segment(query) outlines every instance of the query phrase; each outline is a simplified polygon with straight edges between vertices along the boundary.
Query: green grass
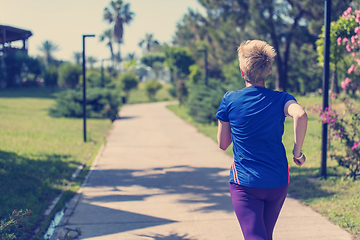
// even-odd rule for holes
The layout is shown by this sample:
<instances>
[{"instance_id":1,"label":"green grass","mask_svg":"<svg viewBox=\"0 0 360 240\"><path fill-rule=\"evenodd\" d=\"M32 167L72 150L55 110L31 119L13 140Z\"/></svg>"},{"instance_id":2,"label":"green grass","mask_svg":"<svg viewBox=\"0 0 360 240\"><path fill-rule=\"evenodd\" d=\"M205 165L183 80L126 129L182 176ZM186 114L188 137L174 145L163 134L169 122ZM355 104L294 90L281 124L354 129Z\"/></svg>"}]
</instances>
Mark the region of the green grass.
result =
<instances>
[{"instance_id":1,"label":"green grass","mask_svg":"<svg viewBox=\"0 0 360 240\"><path fill-rule=\"evenodd\" d=\"M0 219L4 219L15 209L30 209L34 214L30 221L30 225L33 230L42 220L43 213L54 198L60 194L68 185L72 174L79 164L91 162L105 138L111 126L110 120L94 119L87 119L87 131L88 141L83 143L83 123L82 119L53 118L48 115L48 108L54 104L53 96L49 90L40 88L34 89L9 89L0 91L0 195L1 206L0 211ZM64 199L69 199L81 183L81 175L64 195Z\"/></svg>"},{"instance_id":2,"label":"green grass","mask_svg":"<svg viewBox=\"0 0 360 240\"><path fill-rule=\"evenodd\" d=\"M327 217L331 221L351 233L355 239L360 239L360 180L354 182L344 177L346 170L338 166L337 162L333 161L328 156L327 163L327 168L328 178L325 180L320 177L321 147L321 125L316 115L308 111L308 116L309 120L307 133L303 148L303 151L307 158L306 162L302 167L298 167L292 160L292 149L294 140L293 131L293 122L291 118L286 118L285 124L285 132L283 137L283 141L285 146L290 168L291 181L289 187L289 193L303 203L310 206L316 211ZM187 108L177 105L166 106L177 115L191 124L195 126L198 130L216 141L217 125L203 124L195 122L187 112ZM317 96L308 97L298 96L296 100L305 108L311 105L323 103L321 97ZM226 152L232 155L232 147L230 146Z\"/></svg>"},{"instance_id":3,"label":"green grass","mask_svg":"<svg viewBox=\"0 0 360 240\"><path fill-rule=\"evenodd\" d=\"M143 103L152 102L148 97L146 93L145 85L144 83L140 83L137 89L131 91L130 94L127 104ZM155 97L155 101L169 101L176 100L169 94L168 89L172 87L172 85L168 83L164 83L162 88L157 93Z\"/></svg>"}]
</instances>

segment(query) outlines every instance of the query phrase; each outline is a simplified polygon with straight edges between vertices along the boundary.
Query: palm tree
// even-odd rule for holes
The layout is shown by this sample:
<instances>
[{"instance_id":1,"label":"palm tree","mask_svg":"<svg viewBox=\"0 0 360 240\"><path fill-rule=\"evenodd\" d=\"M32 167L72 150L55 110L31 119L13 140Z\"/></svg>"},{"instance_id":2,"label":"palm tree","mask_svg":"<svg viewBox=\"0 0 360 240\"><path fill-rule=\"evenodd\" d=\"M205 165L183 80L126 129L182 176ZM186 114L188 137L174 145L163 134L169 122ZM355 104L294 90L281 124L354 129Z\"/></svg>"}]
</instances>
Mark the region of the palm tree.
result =
<instances>
[{"instance_id":1,"label":"palm tree","mask_svg":"<svg viewBox=\"0 0 360 240\"><path fill-rule=\"evenodd\" d=\"M123 1L121 0L117 0L115 1L111 1L110 3L111 9L107 8L107 6L104 10L104 13L103 18L110 23L116 23L114 24L113 35L114 39L118 44L118 50L120 56L120 45L123 41L123 35L124 31L123 26L124 24L128 24L132 21L134 13L130 11L130 5L127 3L123 3Z\"/></svg>"},{"instance_id":2,"label":"palm tree","mask_svg":"<svg viewBox=\"0 0 360 240\"><path fill-rule=\"evenodd\" d=\"M143 47L144 43L145 44L145 48L147 51L148 52L154 48L155 47L160 45L158 41L153 38L153 34L147 34L146 32L145 36L146 37L137 44L141 47Z\"/></svg>"},{"instance_id":3,"label":"palm tree","mask_svg":"<svg viewBox=\"0 0 360 240\"><path fill-rule=\"evenodd\" d=\"M127 57L126 55L126 60L131 61L135 59L136 59L135 52L131 53L128 53Z\"/></svg>"},{"instance_id":4,"label":"palm tree","mask_svg":"<svg viewBox=\"0 0 360 240\"><path fill-rule=\"evenodd\" d=\"M42 52L43 52L44 56L44 60L46 65L49 66L50 64L54 59L52 55L53 55L53 53L59 50L59 46L51 41L49 40L45 40L47 41L42 42L40 46L38 46L38 50Z\"/></svg>"},{"instance_id":5,"label":"palm tree","mask_svg":"<svg viewBox=\"0 0 360 240\"><path fill-rule=\"evenodd\" d=\"M89 64L91 69L93 69L93 65L97 62L98 62L97 58L90 56L88 58L87 56L87 61Z\"/></svg>"},{"instance_id":6,"label":"palm tree","mask_svg":"<svg viewBox=\"0 0 360 240\"><path fill-rule=\"evenodd\" d=\"M78 63L80 65L81 64L82 54L81 52L75 52L74 51L73 56L77 65Z\"/></svg>"},{"instance_id":7,"label":"palm tree","mask_svg":"<svg viewBox=\"0 0 360 240\"><path fill-rule=\"evenodd\" d=\"M106 38L107 44L105 45L109 46L111 55L111 58L114 62L115 57L113 49L113 45L112 40L113 42L113 33L111 29L108 29L107 31L106 29L102 35L100 35L100 42L104 41Z\"/></svg>"}]
</instances>

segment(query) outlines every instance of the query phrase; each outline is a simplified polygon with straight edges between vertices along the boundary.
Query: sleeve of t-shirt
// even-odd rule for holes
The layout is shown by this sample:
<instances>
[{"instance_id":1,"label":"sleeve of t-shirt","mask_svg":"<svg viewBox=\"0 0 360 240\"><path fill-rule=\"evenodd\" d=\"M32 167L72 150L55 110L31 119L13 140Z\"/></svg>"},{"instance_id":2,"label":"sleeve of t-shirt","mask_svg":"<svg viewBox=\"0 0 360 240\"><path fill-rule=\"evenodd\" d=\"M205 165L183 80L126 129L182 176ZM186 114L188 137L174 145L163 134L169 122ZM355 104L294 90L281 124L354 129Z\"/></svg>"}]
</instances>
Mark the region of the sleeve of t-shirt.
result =
<instances>
[{"instance_id":1,"label":"sleeve of t-shirt","mask_svg":"<svg viewBox=\"0 0 360 240\"><path fill-rule=\"evenodd\" d=\"M216 115L216 118L224 122L229 122L227 109L226 100L226 95L227 95L226 93L223 97L219 107L218 111Z\"/></svg>"},{"instance_id":2,"label":"sleeve of t-shirt","mask_svg":"<svg viewBox=\"0 0 360 240\"><path fill-rule=\"evenodd\" d=\"M293 100L297 102L295 98L295 97L288 93L284 92L285 96L284 105L285 106L288 101Z\"/></svg>"}]
</instances>

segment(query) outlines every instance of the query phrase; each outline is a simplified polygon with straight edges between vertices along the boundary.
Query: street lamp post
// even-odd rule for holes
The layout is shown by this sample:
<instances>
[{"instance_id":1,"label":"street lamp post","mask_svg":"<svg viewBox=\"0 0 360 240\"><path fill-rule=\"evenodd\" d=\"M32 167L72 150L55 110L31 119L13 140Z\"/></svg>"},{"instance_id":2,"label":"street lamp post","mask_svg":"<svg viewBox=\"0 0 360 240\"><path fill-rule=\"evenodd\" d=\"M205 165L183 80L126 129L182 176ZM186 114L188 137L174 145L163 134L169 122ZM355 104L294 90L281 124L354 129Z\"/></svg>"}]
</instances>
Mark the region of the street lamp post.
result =
<instances>
[{"instance_id":1,"label":"street lamp post","mask_svg":"<svg viewBox=\"0 0 360 240\"><path fill-rule=\"evenodd\" d=\"M105 61L112 60L110 59L102 59L101 62L101 87L105 87L104 75L104 71L103 62Z\"/></svg>"},{"instance_id":2,"label":"street lamp post","mask_svg":"<svg viewBox=\"0 0 360 240\"><path fill-rule=\"evenodd\" d=\"M328 107L329 81L329 66L330 56L329 58L330 52L330 32L331 10L331 0L326 0L324 5L325 9L324 24L325 29L324 48L324 58L323 81L323 112ZM323 122L322 129L322 142L321 165L321 174L326 180L327 176L327 156L328 134L328 124Z\"/></svg>"},{"instance_id":3,"label":"street lamp post","mask_svg":"<svg viewBox=\"0 0 360 240\"><path fill-rule=\"evenodd\" d=\"M83 51L82 55L83 59L82 64L83 82L83 132L84 142L86 142L86 66L85 49L85 38L88 37L95 37L95 35L83 35L82 39L83 43Z\"/></svg>"},{"instance_id":4,"label":"street lamp post","mask_svg":"<svg viewBox=\"0 0 360 240\"><path fill-rule=\"evenodd\" d=\"M201 49L197 51L200 52L204 52L205 68L205 85L208 86L208 67L207 54L207 50L205 49Z\"/></svg>"}]
</instances>

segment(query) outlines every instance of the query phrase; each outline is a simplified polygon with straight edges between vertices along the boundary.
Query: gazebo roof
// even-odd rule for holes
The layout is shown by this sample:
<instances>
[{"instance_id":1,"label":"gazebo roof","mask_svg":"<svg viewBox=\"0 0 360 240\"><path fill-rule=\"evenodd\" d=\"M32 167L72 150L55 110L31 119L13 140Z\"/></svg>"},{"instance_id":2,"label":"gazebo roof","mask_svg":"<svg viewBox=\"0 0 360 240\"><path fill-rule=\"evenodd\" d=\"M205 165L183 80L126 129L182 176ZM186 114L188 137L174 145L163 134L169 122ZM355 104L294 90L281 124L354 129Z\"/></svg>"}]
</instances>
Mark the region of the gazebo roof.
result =
<instances>
[{"instance_id":1,"label":"gazebo roof","mask_svg":"<svg viewBox=\"0 0 360 240\"><path fill-rule=\"evenodd\" d=\"M4 42L4 30L6 31L5 38L5 42L11 42L19 40L28 39L29 37L33 35L31 31L23 29L12 27L13 26L0 25L0 44L3 44Z\"/></svg>"}]
</instances>

